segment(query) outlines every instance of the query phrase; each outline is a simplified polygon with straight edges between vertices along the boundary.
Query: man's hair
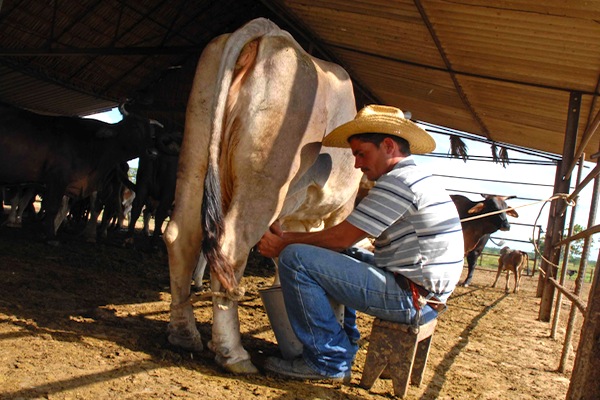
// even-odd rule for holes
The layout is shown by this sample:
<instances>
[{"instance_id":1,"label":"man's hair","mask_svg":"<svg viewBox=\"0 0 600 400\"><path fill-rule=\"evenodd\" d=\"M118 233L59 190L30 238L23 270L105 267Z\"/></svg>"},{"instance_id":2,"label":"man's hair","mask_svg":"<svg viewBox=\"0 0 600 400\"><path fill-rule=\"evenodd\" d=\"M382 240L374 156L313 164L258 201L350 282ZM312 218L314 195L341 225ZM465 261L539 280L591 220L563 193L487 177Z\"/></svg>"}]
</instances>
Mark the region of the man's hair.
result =
<instances>
[{"instance_id":1,"label":"man's hair","mask_svg":"<svg viewBox=\"0 0 600 400\"><path fill-rule=\"evenodd\" d=\"M358 139L364 142L372 143L378 147L382 143L385 138L390 138L395 141L398 145L401 153L405 156L411 155L410 146L409 142L405 139L398 136L388 134L378 133L359 133L361 134L356 134L349 137L348 142L352 139Z\"/></svg>"}]
</instances>

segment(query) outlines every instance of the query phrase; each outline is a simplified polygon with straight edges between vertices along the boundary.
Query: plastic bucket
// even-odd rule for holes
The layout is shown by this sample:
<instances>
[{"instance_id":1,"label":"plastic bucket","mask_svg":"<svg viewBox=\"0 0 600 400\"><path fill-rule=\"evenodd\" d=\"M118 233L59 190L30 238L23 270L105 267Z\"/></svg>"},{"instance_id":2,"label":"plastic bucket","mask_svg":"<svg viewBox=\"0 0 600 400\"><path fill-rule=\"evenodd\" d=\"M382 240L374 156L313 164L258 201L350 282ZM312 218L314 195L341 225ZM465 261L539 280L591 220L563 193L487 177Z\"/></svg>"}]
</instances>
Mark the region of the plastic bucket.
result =
<instances>
[{"instance_id":1,"label":"plastic bucket","mask_svg":"<svg viewBox=\"0 0 600 400\"><path fill-rule=\"evenodd\" d=\"M302 354L303 347L293 331L285 307L281 286L273 286L266 289L259 290L260 295L272 328L279 348L284 359L291 360ZM344 314L344 306L336 303L330 300L330 304L334 312L339 323L343 326Z\"/></svg>"}]
</instances>

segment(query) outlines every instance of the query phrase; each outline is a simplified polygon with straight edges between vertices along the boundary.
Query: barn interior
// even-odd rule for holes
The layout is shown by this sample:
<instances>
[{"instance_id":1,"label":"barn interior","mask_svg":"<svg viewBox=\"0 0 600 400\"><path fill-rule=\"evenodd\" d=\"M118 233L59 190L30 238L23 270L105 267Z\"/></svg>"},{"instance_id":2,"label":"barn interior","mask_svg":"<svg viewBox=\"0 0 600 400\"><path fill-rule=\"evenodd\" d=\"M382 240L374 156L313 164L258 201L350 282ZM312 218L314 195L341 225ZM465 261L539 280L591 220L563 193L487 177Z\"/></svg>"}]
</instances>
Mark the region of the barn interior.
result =
<instances>
[{"instance_id":1,"label":"barn interior","mask_svg":"<svg viewBox=\"0 0 600 400\"><path fill-rule=\"evenodd\" d=\"M400 1L367 0L361 1L326 0L315 2L288 0L157 0L138 2L119 0L88 0L73 2L38 0L0 0L0 98L2 102L44 114L82 116L109 110L124 101L132 101L136 108L174 131L183 131L186 105L198 58L210 39L233 31L255 17L266 17L291 33L308 52L317 57L338 63L351 73L358 107L372 103L389 104L411 112L412 119L442 127L448 134L462 135L543 156L557 163L556 192L569 192L569 179L579 160L595 161L600 149L600 136L595 134L600 120L600 25L600 2L567 2L553 0L543 2L463 0L455 1L404 0ZM581 350L573 384L584 385L585 373L598 367L598 350ZM598 330L600 292L595 289L588 302L585 332L591 335ZM543 284L541 319L549 317L556 286L549 282ZM564 216L548 223L547 231L554 244L563 240ZM558 263L561 246L547 250L546 258ZM597 177L597 167L584 180L583 187ZM552 278L553 268L547 263L543 266ZM593 226L586 230L589 236L599 230Z\"/></svg>"}]
</instances>

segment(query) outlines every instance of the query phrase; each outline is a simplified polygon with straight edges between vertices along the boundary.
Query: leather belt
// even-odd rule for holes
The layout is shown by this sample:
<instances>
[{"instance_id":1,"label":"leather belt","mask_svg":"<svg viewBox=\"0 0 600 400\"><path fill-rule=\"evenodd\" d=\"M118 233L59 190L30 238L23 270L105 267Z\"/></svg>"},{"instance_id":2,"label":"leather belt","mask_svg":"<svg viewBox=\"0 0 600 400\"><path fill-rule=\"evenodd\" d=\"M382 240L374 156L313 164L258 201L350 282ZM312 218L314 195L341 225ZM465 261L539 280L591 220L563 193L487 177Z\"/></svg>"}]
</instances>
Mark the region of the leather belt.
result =
<instances>
[{"instance_id":1,"label":"leather belt","mask_svg":"<svg viewBox=\"0 0 600 400\"><path fill-rule=\"evenodd\" d=\"M411 291L413 295L413 303L417 309L420 309L420 299L417 297L421 296L427 304L439 314L442 311L446 308L446 305L442 302L435 296L431 296L431 292L402 275L398 273L394 272L394 276L397 283L402 289Z\"/></svg>"}]
</instances>

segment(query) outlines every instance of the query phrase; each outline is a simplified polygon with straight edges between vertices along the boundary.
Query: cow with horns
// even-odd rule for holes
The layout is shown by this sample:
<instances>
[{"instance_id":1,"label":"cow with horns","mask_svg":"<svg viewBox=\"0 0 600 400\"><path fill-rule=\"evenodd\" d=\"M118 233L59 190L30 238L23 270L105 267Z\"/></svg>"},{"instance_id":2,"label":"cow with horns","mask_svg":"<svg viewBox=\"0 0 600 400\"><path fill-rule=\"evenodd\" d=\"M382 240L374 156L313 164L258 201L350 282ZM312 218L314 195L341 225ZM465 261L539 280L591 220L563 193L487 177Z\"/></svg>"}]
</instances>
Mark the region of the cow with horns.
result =
<instances>
[{"instance_id":1,"label":"cow with horns","mask_svg":"<svg viewBox=\"0 0 600 400\"><path fill-rule=\"evenodd\" d=\"M462 285L469 286L471 282L473 275L477 258L491 234L498 230L505 231L510 230L510 224L508 220L507 215L517 218L519 214L514 210L509 208L505 201L517 197L515 196L502 196L481 194L485 200L475 202L462 195L450 195L458 211L463 232L464 242L464 253L467 258L468 266L468 274Z\"/></svg>"},{"instance_id":2,"label":"cow with horns","mask_svg":"<svg viewBox=\"0 0 600 400\"><path fill-rule=\"evenodd\" d=\"M127 112L122 105L120 109L124 117L119 123L111 124L93 119L75 117L42 115L0 103L0 186L24 183L41 185L43 191L44 225L44 232L47 242L57 244L56 232L66 214L66 202L62 197L81 198L96 194L110 172L121 162L136 158L147 148L153 146L154 128L157 122ZM95 237L97 216L94 215L87 234Z\"/></svg>"}]
</instances>

